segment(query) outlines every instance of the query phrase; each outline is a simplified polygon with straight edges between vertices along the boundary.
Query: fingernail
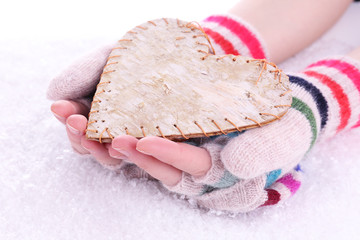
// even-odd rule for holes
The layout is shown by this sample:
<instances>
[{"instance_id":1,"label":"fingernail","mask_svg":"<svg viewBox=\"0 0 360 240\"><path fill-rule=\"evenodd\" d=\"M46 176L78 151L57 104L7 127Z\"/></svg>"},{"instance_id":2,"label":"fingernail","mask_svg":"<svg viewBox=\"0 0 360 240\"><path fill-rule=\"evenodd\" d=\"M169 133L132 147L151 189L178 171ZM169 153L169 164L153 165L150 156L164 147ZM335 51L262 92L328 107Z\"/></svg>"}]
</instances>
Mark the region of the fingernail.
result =
<instances>
[{"instance_id":1,"label":"fingernail","mask_svg":"<svg viewBox=\"0 0 360 240\"><path fill-rule=\"evenodd\" d=\"M62 121L66 120L66 118L59 115L53 111L52 110L53 115L59 120Z\"/></svg>"},{"instance_id":2,"label":"fingernail","mask_svg":"<svg viewBox=\"0 0 360 240\"><path fill-rule=\"evenodd\" d=\"M74 134L79 135L81 134L81 132L70 125L68 123L67 126L70 132Z\"/></svg>"},{"instance_id":3,"label":"fingernail","mask_svg":"<svg viewBox=\"0 0 360 240\"><path fill-rule=\"evenodd\" d=\"M127 159L128 156L125 155L119 152L115 153L114 153L110 156L117 159L123 159L121 160Z\"/></svg>"},{"instance_id":4,"label":"fingernail","mask_svg":"<svg viewBox=\"0 0 360 240\"><path fill-rule=\"evenodd\" d=\"M91 152L91 150L82 145L81 145L83 148L89 152Z\"/></svg>"},{"instance_id":5,"label":"fingernail","mask_svg":"<svg viewBox=\"0 0 360 240\"><path fill-rule=\"evenodd\" d=\"M129 153L126 151L122 149L116 148L114 148L115 150L119 152L119 153L123 155L127 158L129 157Z\"/></svg>"},{"instance_id":6,"label":"fingernail","mask_svg":"<svg viewBox=\"0 0 360 240\"><path fill-rule=\"evenodd\" d=\"M137 146L136 149L139 153L140 152L144 154L147 154L148 156L148 153L144 151L143 150L138 148Z\"/></svg>"}]
</instances>

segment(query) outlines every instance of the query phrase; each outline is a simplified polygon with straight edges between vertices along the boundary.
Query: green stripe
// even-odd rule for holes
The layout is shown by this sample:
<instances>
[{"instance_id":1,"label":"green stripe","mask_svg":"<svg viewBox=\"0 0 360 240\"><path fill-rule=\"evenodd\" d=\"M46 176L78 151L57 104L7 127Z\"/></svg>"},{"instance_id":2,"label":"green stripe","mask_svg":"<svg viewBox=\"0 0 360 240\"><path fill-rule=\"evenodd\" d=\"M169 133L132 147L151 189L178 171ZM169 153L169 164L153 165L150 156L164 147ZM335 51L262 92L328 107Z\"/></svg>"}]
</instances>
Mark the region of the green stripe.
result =
<instances>
[{"instance_id":1,"label":"green stripe","mask_svg":"<svg viewBox=\"0 0 360 240\"><path fill-rule=\"evenodd\" d=\"M312 148L317 138L318 133L317 132L316 120L312 110L311 109L308 105L299 99L293 96L292 107L302 113L307 119L308 120L311 127L312 134L312 138L311 145L308 151Z\"/></svg>"}]
</instances>

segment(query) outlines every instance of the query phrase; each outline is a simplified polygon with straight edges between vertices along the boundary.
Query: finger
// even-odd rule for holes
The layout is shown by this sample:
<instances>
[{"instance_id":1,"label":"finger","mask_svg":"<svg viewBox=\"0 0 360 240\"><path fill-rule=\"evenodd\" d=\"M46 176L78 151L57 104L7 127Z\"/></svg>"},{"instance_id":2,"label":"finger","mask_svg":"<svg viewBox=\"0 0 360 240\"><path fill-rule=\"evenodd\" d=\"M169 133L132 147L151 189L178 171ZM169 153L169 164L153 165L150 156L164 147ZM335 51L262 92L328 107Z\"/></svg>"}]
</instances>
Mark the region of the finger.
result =
<instances>
[{"instance_id":1,"label":"finger","mask_svg":"<svg viewBox=\"0 0 360 240\"><path fill-rule=\"evenodd\" d=\"M67 118L72 115L76 114L80 114L86 116L89 112L89 108L82 104L74 101L62 100L61 100L54 102L51 106L51 110L55 117L61 122L65 124Z\"/></svg>"},{"instance_id":2,"label":"finger","mask_svg":"<svg viewBox=\"0 0 360 240\"><path fill-rule=\"evenodd\" d=\"M87 119L83 115L79 115L75 114L68 117L66 121L66 129L68 137L73 148L78 152L82 154L90 153L87 150L81 146L81 138L85 135L85 131L87 126Z\"/></svg>"},{"instance_id":3,"label":"finger","mask_svg":"<svg viewBox=\"0 0 360 240\"><path fill-rule=\"evenodd\" d=\"M182 171L159 160L151 156L146 155L136 150L136 146L138 141L135 137L129 136L121 136L116 138L112 142L112 147L116 150L127 156L129 161L132 162L144 170L148 173L153 177L159 180L165 184L171 186L176 185L181 179L182 175Z\"/></svg>"},{"instance_id":4,"label":"finger","mask_svg":"<svg viewBox=\"0 0 360 240\"><path fill-rule=\"evenodd\" d=\"M98 142L90 140L87 139L85 135L83 135L80 140L81 142L81 146L89 152L90 152L93 157L101 164L107 166L120 166L125 158L127 157L117 152L117 154L110 155L109 150L105 144L102 144Z\"/></svg>"},{"instance_id":5,"label":"finger","mask_svg":"<svg viewBox=\"0 0 360 240\"><path fill-rule=\"evenodd\" d=\"M190 174L196 177L202 176L206 174L211 167L211 158L209 154L205 149L197 147L184 143L178 143L159 137L150 136L141 139L137 144L136 149L141 152L145 154L150 155L158 159L164 163L174 166L174 167Z\"/></svg>"}]
</instances>

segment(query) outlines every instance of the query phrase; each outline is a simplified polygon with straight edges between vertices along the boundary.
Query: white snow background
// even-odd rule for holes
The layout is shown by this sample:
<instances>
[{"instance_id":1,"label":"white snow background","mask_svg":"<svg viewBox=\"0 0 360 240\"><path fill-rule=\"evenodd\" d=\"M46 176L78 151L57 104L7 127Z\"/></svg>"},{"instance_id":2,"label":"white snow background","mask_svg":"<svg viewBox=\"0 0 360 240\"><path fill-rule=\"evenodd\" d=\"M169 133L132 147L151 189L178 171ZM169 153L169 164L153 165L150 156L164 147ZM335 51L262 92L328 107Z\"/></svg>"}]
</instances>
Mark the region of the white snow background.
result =
<instances>
[{"instance_id":1,"label":"white snow background","mask_svg":"<svg viewBox=\"0 0 360 240\"><path fill-rule=\"evenodd\" d=\"M210 14L226 12L237 1L233 0L213 1L139 1L66 1L9 1L1 4L0 15L0 171L0 239L208 239L360 239L360 129L344 133L321 145L317 145L302 163L305 174L304 182L297 194L285 203L277 206L263 208L247 214L228 215L200 210L175 195L161 191L155 183L142 180L127 180L120 174L115 174L103 168L88 156L81 156L73 152L68 142L64 128L52 115L49 109L51 103L45 96L47 86L52 77L78 57L91 50L119 38L128 30L145 21L160 17L174 17L182 19L199 21ZM279 66L286 70L297 71L322 56L343 54L360 44L360 3L354 3L337 25L321 39L299 54Z\"/></svg>"}]
</instances>

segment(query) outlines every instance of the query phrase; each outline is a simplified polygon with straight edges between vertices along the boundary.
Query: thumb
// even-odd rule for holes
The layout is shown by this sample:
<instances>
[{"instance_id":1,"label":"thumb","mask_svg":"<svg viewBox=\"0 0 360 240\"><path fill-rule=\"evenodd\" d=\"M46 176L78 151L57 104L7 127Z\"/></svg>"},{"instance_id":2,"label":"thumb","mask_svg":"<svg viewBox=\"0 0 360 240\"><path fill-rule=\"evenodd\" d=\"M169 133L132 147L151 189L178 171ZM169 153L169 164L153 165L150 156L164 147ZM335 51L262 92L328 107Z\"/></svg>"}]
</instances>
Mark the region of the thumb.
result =
<instances>
[{"instance_id":1,"label":"thumb","mask_svg":"<svg viewBox=\"0 0 360 240\"><path fill-rule=\"evenodd\" d=\"M112 49L116 45L111 44L102 47L93 52L89 54L84 56L73 63L55 77L53 79L50 83L47 93L47 97L52 100L71 99L78 99L82 98L91 94L95 91L96 86L99 81L103 68Z\"/></svg>"}]
</instances>

